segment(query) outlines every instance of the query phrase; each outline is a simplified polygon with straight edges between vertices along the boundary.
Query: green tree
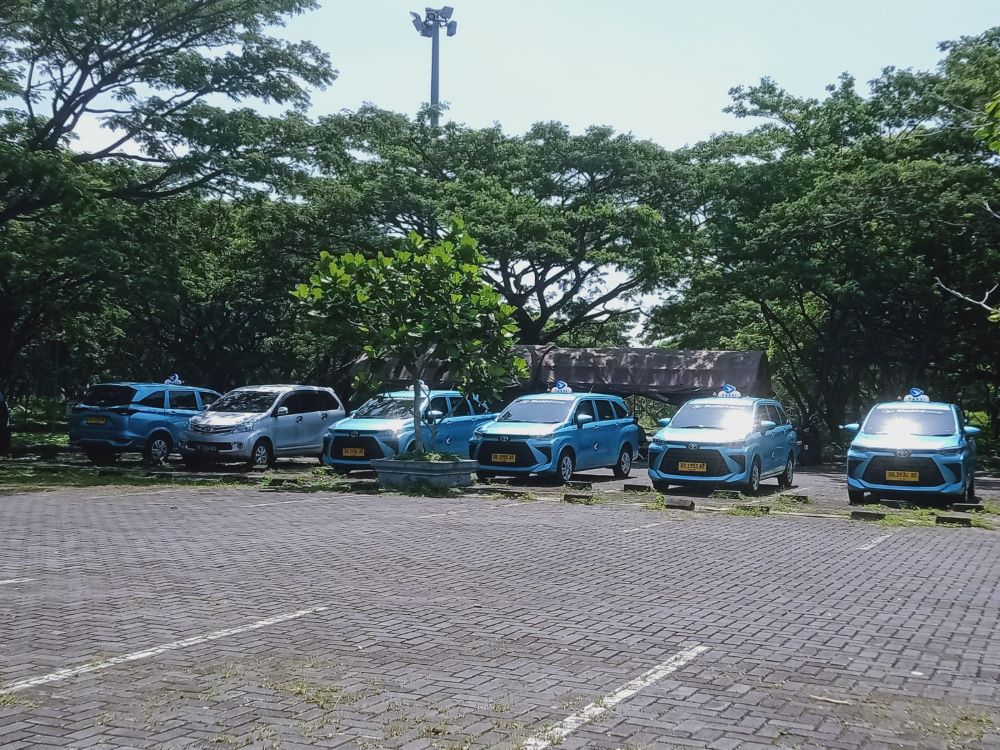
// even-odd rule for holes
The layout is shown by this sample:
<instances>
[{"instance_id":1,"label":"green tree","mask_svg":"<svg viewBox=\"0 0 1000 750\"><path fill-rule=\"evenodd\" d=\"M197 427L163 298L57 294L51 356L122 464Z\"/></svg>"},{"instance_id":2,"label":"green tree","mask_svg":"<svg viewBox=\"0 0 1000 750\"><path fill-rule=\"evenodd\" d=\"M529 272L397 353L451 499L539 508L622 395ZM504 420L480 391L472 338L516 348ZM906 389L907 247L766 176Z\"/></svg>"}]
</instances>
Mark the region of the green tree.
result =
<instances>
[{"instance_id":1,"label":"green tree","mask_svg":"<svg viewBox=\"0 0 1000 750\"><path fill-rule=\"evenodd\" d=\"M449 378L468 392L490 396L527 369L523 361L511 354L517 327L512 318L514 311L483 278L484 259L474 239L465 232L461 221L456 218L446 239L430 241L410 232L403 248L369 257L357 252L336 257L323 252L308 283L299 284L293 294L311 315L323 321L325 331L350 348L359 344L367 357L365 374L369 388L384 372L389 362L403 366L411 378L414 395L414 425L421 425L421 383L444 366ZM415 430L415 450L423 451L422 431Z\"/></svg>"}]
</instances>

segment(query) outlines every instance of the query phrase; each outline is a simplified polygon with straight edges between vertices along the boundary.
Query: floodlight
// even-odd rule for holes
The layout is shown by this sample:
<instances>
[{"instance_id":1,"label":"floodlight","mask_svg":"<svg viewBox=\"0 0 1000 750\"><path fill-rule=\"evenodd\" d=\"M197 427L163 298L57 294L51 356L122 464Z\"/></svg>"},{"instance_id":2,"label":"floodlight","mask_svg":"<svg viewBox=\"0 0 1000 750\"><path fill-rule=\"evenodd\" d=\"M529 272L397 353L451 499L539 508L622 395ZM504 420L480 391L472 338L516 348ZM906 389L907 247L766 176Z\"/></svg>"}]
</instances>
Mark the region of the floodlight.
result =
<instances>
[{"instance_id":1,"label":"floodlight","mask_svg":"<svg viewBox=\"0 0 1000 750\"><path fill-rule=\"evenodd\" d=\"M450 19L454 11L454 8L449 6L445 6L440 9L439 13L442 18L446 20Z\"/></svg>"},{"instance_id":2,"label":"floodlight","mask_svg":"<svg viewBox=\"0 0 1000 750\"><path fill-rule=\"evenodd\" d=\"M455 35L457 31L457 21L450 21L447 26L447 36L451 37Z\"/></svg>"},{"instance_id":3,"label":"floodlight","mask_svg":"<svg viewBox=\"0 0 1000 750\"><path fill-rule=\"evenodd\" d=\"M411 14L415 16L412 21L413 25L418 32L424 34L425 30L423 22L416 14Z\"/></svg>"}]
</instances>

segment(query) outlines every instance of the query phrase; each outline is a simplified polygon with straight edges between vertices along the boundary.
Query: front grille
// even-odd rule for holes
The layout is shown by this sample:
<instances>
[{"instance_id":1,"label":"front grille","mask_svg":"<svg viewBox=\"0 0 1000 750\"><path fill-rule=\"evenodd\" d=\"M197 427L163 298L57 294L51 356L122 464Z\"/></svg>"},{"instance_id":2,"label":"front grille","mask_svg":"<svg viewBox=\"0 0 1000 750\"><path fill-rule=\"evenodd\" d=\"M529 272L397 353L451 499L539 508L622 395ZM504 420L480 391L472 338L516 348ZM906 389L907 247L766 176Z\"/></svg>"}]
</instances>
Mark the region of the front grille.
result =
<instances>
[{"instance_id":1,"label":"front grille","mask_svg":"<svg viewBox=\"0 0 1000 750\"><path fill-rule=\"evenodd\" d=\"M331 442L330 454L333 459L353 460L371 460L385 457L383 451L374 437L368 436L351 437L336 435ZM364 456L344 456L343 452L345 448L363 449Z\"/></svg>"},{"instance_id":2,"label":"front grille","mask_svg":"<svg viewBox=\"0 0 1000 750\"><path fill-rule=\"evenodd\" d=\"M232 426L220 426L200 424L195 423L190 425L190 428L192 432L207 434L220 434L234 431Z\"/></svg>"},{"instance_id":3,"label":"front grille","mask_svg":"<svg viewBox=\"0 0 1000 750\"><path fill-rule=\"evenodd\" d=\"M904 458L889 456L875 456L869 463L862 478L866 483L891 486L936 486L944 483L940 470L932 459L908 457ZM895 471L918 472L920 480L914 481L887 480L886 471Z\"/></svg>"},{"instance_id":4,"label":"front grille","mask_svg":"<svg viewBox=\"0 0 1000 750\"><path fill-rule=\"evenodd\" d=\"M481 465L501 467L528 467L536 465L538 462L527 444L519 441L504 442L493 440L482 442L478 453L478 460ZM493 454L512 454L516 457L514 463L494 462L492 458Z\"/></svg>"},{"instance_id":5,"label":"front grille","mask_svg":"<svg viewBox=\"0 0 1000 750\"><path fill-rule=\"evenodd\" d=\"M660 471L667 474L686 476L699 476L703 477L722 476L732 473L718 450L705 449L670 448L664 454L660 464ZM681 462L698 463L706 463L706 471L702 472L683 470L678 467Z\"/></svg>"}]
</instances>

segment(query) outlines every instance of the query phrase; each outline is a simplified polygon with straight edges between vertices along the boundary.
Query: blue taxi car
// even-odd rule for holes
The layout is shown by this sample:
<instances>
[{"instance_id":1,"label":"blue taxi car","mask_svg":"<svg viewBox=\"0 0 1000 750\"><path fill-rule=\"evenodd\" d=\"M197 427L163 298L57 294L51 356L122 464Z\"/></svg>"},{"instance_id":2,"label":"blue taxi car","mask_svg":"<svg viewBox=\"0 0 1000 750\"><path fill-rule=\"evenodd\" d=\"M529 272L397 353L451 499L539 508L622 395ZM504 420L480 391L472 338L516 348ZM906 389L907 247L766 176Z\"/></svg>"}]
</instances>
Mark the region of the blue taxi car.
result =
<instances>
[{"instance_id":1,"label":"blue taxi car","mask_svg":"<svg viewBox=\"0 0 1000 750\"><path fill-rule=\"evenodd\" d=\"M903 400L877 404L870 411L862 424L846 424L842 429L854 435L847 454L847 477L849 502L862 503L866 492L876 495L923 494L949 497L955 501L975 502L975 486L974 479L976 447L973 437L981 430L965 424L961 412L955 404L931 401L920 389L913 388Z\"/></svg>"},{"instance_id":2,"label":"blue taxi car","mask_svg":"<svg viewBox=\"0 0 1000 750\"><path fill-rule=\"evenodd\" d=\"M121 452L141 450L148 463L161 463L174 451L189 420L220 397L216 391L181 384L128 382L107 383L92 386L71 412L69 419L69 441L72 446L82 449L91 461L98 465L112 463Z\"/></svg>"},{"instance_id":3,"label":"blue taxi car","mask_svg":"<svg viewBox=\"0 0 1000 750\"><path fill-rule=\"evenodd\" d=\"M331 427L324 439L322 462L341 472L369 468L373 459L392 457L412 450L415 434L413 416L414 394L413 389L380 394L366 402L348 417ZM424 390L422 398L425 421L431 416L437 421L435 430L426 422L422 427L425 446L428 450L464 454L469 440L476 428L495 417L485 405L454 390Z\"/></svg>"},{"instance_id":4,"label":"blue taxi car","mask_svg":"<svg viewBox=\"0 0 1000 750\"><path fill-rule=\"evenodd\" d=\"M550 474L563 483L570 480L575 470L611 467L617 477L628 477L638 449L638 428L623 400L618 397L592 393L576 394L560 383L549 393L524 396L514 400L495 420L477 428L469 444L469 456L478 462L477 472L481 477L496 474Z\"/></svg>"},{"instance_id":5,"label":"blue taxi car","mask_svg":"<svg viewBox=\"0 0 1000 750\"><path fill-rule=\"evenodd\" d=\"M764 478L776 477L780 487L792 487L798 454L796 435L780 403L771 399L744 397L733 386L725 385L718 396L690 400L681 407L673 418L660 420L662 428L654 436L649 447L649 476L655 488L663 492L673 485L735 485L748 494L756 495Z\"/></svg>"}]
</instances>

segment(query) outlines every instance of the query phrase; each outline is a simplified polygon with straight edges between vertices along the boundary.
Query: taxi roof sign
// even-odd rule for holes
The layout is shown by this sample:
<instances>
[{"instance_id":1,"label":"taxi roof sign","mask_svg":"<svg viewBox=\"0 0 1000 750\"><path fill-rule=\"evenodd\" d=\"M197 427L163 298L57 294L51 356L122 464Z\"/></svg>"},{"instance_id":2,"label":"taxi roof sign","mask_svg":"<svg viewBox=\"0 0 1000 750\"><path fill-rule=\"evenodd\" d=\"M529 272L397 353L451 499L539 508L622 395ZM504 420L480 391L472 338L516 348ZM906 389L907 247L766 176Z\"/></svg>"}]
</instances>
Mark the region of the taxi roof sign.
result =
<instances>
[{"instance_id":1,"label":"taxi roof sign","mask_svg":"<svg viewBox=\"0 0 1000 750\"><path fill-rule=\"evenodd\" d=\"M913 387L909 391L903 399L904 402L929 402L930 400L929 396L925 394L923 390Z\"/></svg>"},{"instance_id":2,"label":"taxi roof sign","mask_svg":"<svg viewBox=\"0 0 1000 750\"><path fill-rule=\"evenodd\" d=\"M727 398L741 398L742 394L737 390L735 386L728 384L724 384L721 388L717 395L718 397Z\"/></svg>"},{"instance_id":3,"label":"taxi roof sign","mask_svg":"<svg viewBox=\"0 0 1000 750\"><path fill-rule=\"evenodd\" d=\"M555 393L568 394L573 393L572 388L568 386L566 382L558 379L549 391L551 393Z\"/></svg>"}]
</instances>

